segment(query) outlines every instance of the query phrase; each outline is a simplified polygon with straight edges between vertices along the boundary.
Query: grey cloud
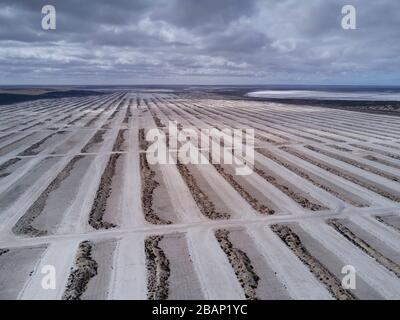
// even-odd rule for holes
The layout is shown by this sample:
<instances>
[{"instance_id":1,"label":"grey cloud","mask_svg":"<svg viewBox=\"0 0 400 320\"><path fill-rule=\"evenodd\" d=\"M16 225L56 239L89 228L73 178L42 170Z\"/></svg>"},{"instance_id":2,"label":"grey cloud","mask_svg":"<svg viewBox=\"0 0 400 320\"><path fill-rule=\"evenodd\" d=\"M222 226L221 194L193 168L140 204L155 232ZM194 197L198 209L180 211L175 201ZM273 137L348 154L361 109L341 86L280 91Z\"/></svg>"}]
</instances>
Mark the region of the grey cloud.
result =
<instances>
[{"instance_id":1,"label":"grey cloud","mask_svg":"<svg viewBox=\"0 0 400 320\"><path fill-rule=\"evenodd\" d=\"M357 9L358 30L345 31L340 26L341 8L348 1L338 0L310 0L306 1L290 0L251 0L162 0L78 1L0 0L0 84L33 82L42 83L134 83L142 81L157 83L174 81L196 83L210 82L261 83L328 82L374 82L393 84L400 84L400 4L398 0L352 0ZM57 11L57 29L53 31L41 30L41 7L45 4L53 4Z\"/></svg>"}]
</instances>

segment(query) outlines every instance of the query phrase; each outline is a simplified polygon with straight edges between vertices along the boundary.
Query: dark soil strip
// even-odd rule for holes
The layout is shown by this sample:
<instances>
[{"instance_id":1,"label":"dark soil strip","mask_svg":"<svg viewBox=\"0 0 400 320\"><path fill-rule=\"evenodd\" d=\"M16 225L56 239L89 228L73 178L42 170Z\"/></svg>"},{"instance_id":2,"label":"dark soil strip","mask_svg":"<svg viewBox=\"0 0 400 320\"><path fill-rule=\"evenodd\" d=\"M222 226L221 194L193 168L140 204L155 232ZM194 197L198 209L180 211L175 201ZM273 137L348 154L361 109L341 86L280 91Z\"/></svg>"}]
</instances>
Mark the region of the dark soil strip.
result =
<instances>
[{"instance_id":1,"label":"dark soil strip","mask_svg":"<svg viewBox=\"0 0 400 320\"><path fill-rule=\"evenodd\" d=\"M106 110L105 108L104 110L99 113L96 115L85 124L84 127L89 127L97 121L102 115Z\"/></svg>"},{"instance_id":2,"label":"dark soil strip","mask_svg":"<svg viewBox=\"0 0 400 320\"><path fill-rule=\"evenodd\" d=\"M344 172L322 163L318 161L314 160L310 157L307 156L288 147L281 147L281 149L308 162L316 166L329 172L345 179L359 185L380 195L391 200L396 202L400 202L400 197L396 196L377 187L377 186L366 183L355 177Z\"/></svg>"},{"instance_id":3,"label":"dark soil strip","mask_svg":"<svg viewBox=\"0 0 400 320\"><path fill-rule=\"evenodd\" d=\"M163 250L159 247L159 243L163 238L163 236L149 236L145 241L146 264L147 270L147 290L148 288L147 297L150 300L164 300L168 298L169 291L169 287L168 280L170 275L169 262Z\"/></svg>"},{"instance_id":4,"label":"dark soil strip","mask_svg":"<svg viewBox=\"0 0 400 320\"><path fill-rule=\"evenodd\" d=\"M145 151L147 150L149 146L149 142L146 140L145 136L145 132L144 128L140 128L142 129L139 129L139 146L141 150Z\"/></svg>"},{"instance_id":5,"label":"dark soil strip","mask_svg":"<svg viewBox=\"0 0 400 320\"><path fill-rule=\"evenodd\" d=\"M162 128L166 127L165 124L163 124L161 120L152 109L148 103L148 102L145 98L144 101L154 120L157 126L157 127Z\"/></svg>"},{"instance_id":6,"label":"dark soil strip","mask_svg":"<svg viewBox=\"0 0 400 320\"><path fill-rule=\"evenodd\" d=\"M0 136L0 141L1 141L15 134L15 133L12 132L12 133L7 134L1 137Z\"/></svg>"},{"instance_id":7,"label":"dark soil strip","mask_svg":"<svg viewBox=\"0 0 400 320\"><path fill-rule=\"evenodd\" d=\"M368 160L377 162L378 163L384 164L384 165L399 169L400 169L400 164L396 164L392 162L388 161L384 159L378 158L374 156L370 155L366 155L368 156L363 157Z\"/></svg>"},{"instance_id":8,"label":"dark soil strip","mask_svg":"<svg viewBox=\"0 0 400 320\"><path fill-rule=\"evenodd\" d=\"M120 129L118 133L117 137L114 143L112 151L115 152L119 152L123 151L122 149L122 145L125 141L124 135L127 130L128 129Z\"/></svg>"},{"instance_id":9,"label":"dark soil strip","mask_svg":"<svg viewBox=\"0 0 400 320\"><path fill-rule=\"evenodd\" d=\"M25 131L27 130L43 124L44 124L44 122L41 122L34 124L28 127L22 129L19 131Z\"/></svg>"},{"instance_id":10,"label":"dark soil strip","mask_svg":"<svg viewBox=\"0 0 400 320\"><path fill-rule=\"evenodd\" d=\"M265 142L270 143L276 145L280 144L278 142L266 137L259 134L255 134L255 139Z\"/></svg>"},{"instance_id":11,"label":"dark soil strip","mask_svg":"<svg viewBox=\"0 0 400 320\"><path fill-rule=\"evenodd\" d=\"M347 148L336 145L326 145L329 147L334 148L340 151L347 152L352 152L352 150Z\"/></svg>"},{"instance_id":12,"label":"dark soil strip","mask_svg":"<svg viewBox=\"0 0 400 320\"><path fill-rule=\"evenodd\" d=\"M78 117L66 124L69 125L73 125L79 121L85 118L90 112L90 111L87 112L82 114Z\"/></svg>"},{"instance_id":13,"label":"dark soil strip","mask_svg":"<svg viewBox=\"0 0 400 320\"><path fill-rule=\"evenodd\" d=\"M69 114L55 122L55 124L58 124L72 117L73 115L73 113Z\"/></svg>"},{"instance_id":14,"label":"dark soil strip","mask_svg":"<svg viewBox=\"0 0 400 320\"><path fill-rule=\"evenodd\" d=\"M300 194L292 191L288 186L278 182L277 178L268 174L264 171L256 167L254 167L254 171L262 177L271 184L277 188L282 192L291 198L297 203L304 208L313 211L325 210L328 209L328 208L317 203L313 202L312 202Z\"/></svg>"},{"instance_id":15,"label":"dark soil strip","mask_svg":"<svg viewBox=\"0 0 400 320\"><path fill-rule=\"evenodd\" d=\"M244 121L240 121L243 117L247 118L247 121L250 121L258 123L258 124L273 130L275 130L275 132L267 131L269 130L257 128L258 131L264 132L282 139L283 140L287 142L289 142L293 139L283 134L277 133L276 131L284 132L282 130L271 127L266 125L265 122L255 121L255 119L251 117L246 116L242 114L237 115L233 115L229 113L223 113L220 111L215 110L211 111L209 109L210 114L216 113L226 118L227 117L236 122L244 123L242 122ZM322 143L322 141L308 137L300 136L313 141L315 142ZM290 133L288 134L295 135L291 133ZM230 114L231 116L228 115Z\"/></svg>"},{"instance_id":16,"label":"dark soil strip","mask_svg":"<svg viewBox=\"0 0 400 320\"><path fill-rule=\"evenodd\" d=\"M20 126L22 124L17 123L16 125L11 126L7 128L1 129L0 132L6 132L10 130L14 129Z\"/></svg>"},{"instance_id":17,"label":"dark soil strip","mask_svg":"<svg viewBox=\"0 0 400 320\"><path fill-rule=\"evenodd\" d=\"M261 125L266 126L264 122L255 121L254 118L248 117L244 115L240 115L238 119L238 115L233 115L228 112L224 112L216 110L210 110L205 107L199 106L198 107L203 109L204 110L208 110L206 111L212 115L209 116L215 116L215 114L219 115L225 118L229 118L234 121L237 122L242 123L244 122L239 120L239 119L246 118L248 119L245 121L250 121L255 122ZM257 128L257 130L270 134L270 135L278 137L285 141L289 142L292 139L282 134L274 132L274 133L264 129ZM316 140L316 142L320 142L320 140ZM275 129L275 130L280 131L282 130ZM272 128L267 126L267 127L271 129ZM197 111L200 109L196 109Z\"/></svg>"},{"instance_id":18,"label":"dark soil strip","mask_svg":"<svg viewBox=\"0 0 400 320\"><path fill-rule=\"evenodd\" d=\"M12 229L15 234L20 235L28 235L34 237L42 236L47 235L48 232L45 230L39 230L35 228L31 225L34 220L39 216L45 207L47 199L51 193L59 188L63 180L65 180L70 174L74 167L78 161L84 158L84 156L75 156L57 176L41 194L37 200L33 203L22 217L18 221Z\"/></svg>"},{"instance_id":19,"label":"dark soil strip","mask_svg":"<svg viewBox=\"0 0 400 320\"><path fill-rule=\"evenodd\" d=\"M104 105L108 104L105 108L96 115L85 124L84 127L89 127L94 123L107 111L112 107L114 102L118 100L121 97L119 96L111 101L109 100L103 103L94 109L94 110L98 110L99 109ZM121 102L113 113L109 118L110 119L112 119L119 110L119 106L120 106L122 102Z\"/></svg>"},{"instance_id":20,"label":"dark soil strip","mask_svg":"<svg viewBox=\"0 0 400 320\"><path fill-rule=\"evenodd\" d=\"M375 142L374 144L382 146L389 148L395 149L396 150L400 150L400 146L390 145L392 144L379 143Z\"/></svg>"},{"instance_id":21,"label":"dark soil strip","mask_svg":"<svg viewBox=\"0 0 400 320\"><path fill-rule=\"evenodd\" d=\"M379 263L389 270L396 274L397 277L400 277L400 265L394 262L380 253L380 252L371 247L368 243L353 233L350 229L345 226L337 219L329 219L326 223L332 227L341 234L348 240L363 251L373 258Z\"/></svg>"},{"instance_id":22,"label":"dark soil strip","mask_svg":"<svg viewBox=\"0 0 400 320\"><path fill-rule=\"evenodd\" d=\"M166 127L164 126L166 125L162 123L160 118L158 117L157 116L155 112L153 112L150 110L151 115L152 115L157 126L157 127L162 128Z\"/></svg>"},{"instance_id":23,"label":"dark soil strip","mask_svg":"<svg viewBox=\"0 0 400 320\"><path fill-rule=\"evenodd\" d=\"M156 173L151 169L147 161L146 154L142 153L140 155L140 164L142 184L141 185L141 192L142 206L145 220L153 224L171 224L172 222L161 218L154 212L153 207L153 200L154 190L159 186L160 186L159 182L155 180Z\"/></svg>"},{"instance_id":24,"label":"dark soil strip","mask_svg":"<svg viewBox=\"0 0 400 320\"><path fill-rule=\"evenodd\" d=\"M109 129L112 121L116 116L120 110L121 106L124 104L125 100L125 99L121 101L117 107L107 119L105 123L105 124L102 125L103 130L104 129ZM101 114L97 116L99 117Z\"/></svg>"},{"instance_id":25,"label":"dark soil strip","mask_svg":"<svg viewBox=\"0 0 400 320\"><path fill-rule=\"evenodd\" d=\"M90 279L97 275L98 264L92 257L91 255L93 247L93 243L89 241L84 241L80 243L76 256L75 261L75 265L72 269L62 298L64 300L79 300L86 289Z\"/></svg>"},{"instance_id":26,"label":"dark soil strip","mask_svg":"<svg viewBox=\"0 0 400 320\"><path fill-rule=\"evenodd\" d=\"M211 160L210 162L216 169L221 176L246 200L247 204L248 203L257 211L260 213L265 214L271 215L275 213L276 212L272 209L264 205L259 203L257 199L251 196L234 178L230 173L226 172L222 166L218 164L214 164Z\"/></svg>"},{"instance_id":27,"label":"dark soil strip","mask_svg":"<svg viewBox=\"0 0 400 320\"><path fill-rule=\"evenodd\" d=\"M250 260L245 252L233 246L229 238L229 231L225 229L220 229L215 232L215 236L219 243L221 248L227 256L230 263L235 272L236 276L244 291L246 299L253 300L257 299L256 294L257 289L258 285L259 277L255 272Z\"/></svg>"},{"instance_id":28,"label":"dark soil strip","mask_svg":"<svg viewBox=\"0 0 400 320\"><path fill-rule=\"evenodd\" d=\"M37 149L44 143L58 133L55 132L47 136L31 146L19 154L19 156L27 156L36 155L39 153L35 151ZM60 134L66 132L64 131L59 131Z\"/></svg>"},{"instance_id":29,"label":"dark soil strip","mask_svg":"<svg viewBox=\"0 0 400 320\"><path fill-rule=\"evenodd\" d=\"M158 118L156 114L154 112L150 111L157 126L158 127L165 127L165 126L162 122L160 118Z\"/></svg>"},{"instance_id":30,"label":"dark soil strip","mask_svg":"<svg viewBox=\"0 0 400 320\"><path fill-rule=\"evenodd\" d=\"M118 105L117 107L112 113L109 117L108 120L110 120L114 119L121 109L121 108L125 102L125 99L123 99Z\"/></svg>"},{"instance_id":31,"label":"dark soil strip","mask_svg":"<svg viewBox=\"0 0 400 320\"><path fill-rule=\"evenodd\" d=\"M85 118L92 112L100 108L104 105L108 103L113 99L111 98L107 98L107 100L100 103L97 107L92 109L92 107L98 102L91 103L90 105L80 111L87 109L87 111L79 116L79 117L69 122L68 121L68 125L72 125L81 120ZM101 115L104 111L100 113ZM112 100L115 101L115 100L116 99ZM111 105L112 101L110 104Z\"/></svg>"},{"instance_id":32,"label":"dark soil strip","mask_svg":"<svg viewBox=\"0 0 400 320\"><path fill-rule=\"evenodd\" d=\"M250 115L246 112L242 110L240 111L235 111L231 110L227 111L226 110L223 112L237 117L242 118L244 117L251 121L262 125L275 130L281 131L281 129L277 129L276 127L268 125L267 123L271 123L271 119L270 119L263 117L259 117L255 118L254 115ZM324 142L320 140L312 137L303 135L297 132L294 133L290 132L288 133L291 134L291 135L308 140L319 143L323 143ZM288 140L287 136L285 139ZM279 135L275 134L273 134L277 136Z\"/></svg>"},{"instance_id":33,"label":"dark soil strip","mask_svg":"<svg viewBox=\"0 0 400 320\"><path fill-rule=\"evenodd\" d=\"M103 142L104 140L103 138L105 133L108 132L105 130L98 130L95 134L83 148L82 147L81 153L85 153L95 144Z\"/></svg>"},{"instance_id":34,"label":"dark soil strip","mask_svg":"<svg viewBox=\"0 0 400 320\"><path fill-rule=\"evenodd\" d=\"M11 174L8 172L4 172L7 168L13 165L22 159L18 158L13 158L0 165L0 178L3 178L9 175Z\"/></svg>"},{"instance_id":35,"label":"dark soil strip","mask_svg":"<svg viewBox=\"0 0 400 320\"><path fill-rule=\"evenodd\" d=\"M127 124L129 121L129 120L132 116L131 107L132 99L131 99L127 108L123 122L123 123Z\"/></svg>"},{"instance_id":36,"label":"dark soil strip","mask_svg":"<svg viewBox=\"0 0 400 320\"><path fill-rule=\"evenodd\" d=\"M368 140L354 136L350 134L346 134L342 132L341 131L340 136L341 136L345 137L362 142L368 142ZM334 130L330 130L319 128L319 130L325 132L333 134L339 134ZM323 125L325 125L324 123Z\"/></svg>"},{"instance_id":37,"label":"dark soil strip","mask_svg":"<svg viewBox=\"0 0 400 320\"><path fill-rule=\"evenodd\" d=\"M339 300L352 300L357 298L349 291L343 288L340 280L325 267L321 262L311 255L302 243L298 235L288 226L284 225L275 224L270 227L292 251L309 269L325 286L332 296Z\"/></svg>"},{"instance_id":38,"label":"dark soil strip","mask_svg":"<svg viewBox=\"0 0 400 320\"><path fill-rule=\"evenodd\" d=\"M332 136L327 136L322 134L312 133L314 135L318 137L319 137L329 140L340 143L345 143L346 141L341 139L330 137Z\"/></svg>"},{"instance_id":39,"label":"dark soil strip","mask_svg":"<svg viewBox=\"0 0 400 320\"><path fill-rule=\"evenodd\" d=\"M89 216L89 223L95 230L102 229L107 229L117 227L113 223L107 222L103 220L103 216L105 213L107 202L112 190L112 182L116 167L117 161L121 154L112 154L109 159L105 169L102 175L100 182Z\"/></svg>"},{"instance_id":40,"label":"dark soil strip","mask_svg":"<svg viewBox=\"0 0 400 320\"><path fill-rule=\"evenodd\" d=\"M332 137L331 136L313 132L311 133L308 132L308 134L317 136L318 137L337 142L343 143L347 141L345 141L341 139ZM275 124L280 125L282 120L277 120L276 118L272 119L266 118L264 114L259 112L252 112L252 114L263 119ZM296 130L297 123L289 120L287 120L291 123L290 128ZM289 119L294 119L291 117L283 116L284 118ZM301 136L305 138L313 140L313 138L308 138L305 136ZM282 115L278 113L278 117L282 117ZM314 130L318 131L322 131L324 130L316 129ZM244 112L246 111L242 110L240 111Z\"/></svg>"},{"instance_id":41,"label":"dark soil strip","mask_svg":"<svg viewBox=\"0 0 400 320\"><path fill-rule=\"evenodd\" d=\"M351 146L362 149L368 151L375 152L397 160L400 160L400 155L391 153L389 152L384 151L374 148L357 144L351 144Z\"/></svg>"},{"instance_id":42,"label":"dark soil strip","mask_svg":"<svg viewBox=\"0 0 400 320\"><path fill-rule=\"evenodd\" d=\"M388 226L397 230L398 231L400 231L400 217L396 215L386 215L382 216L375 216L376 219L380 222ZM393 220L395 219L399 220L398 221L397 226L396 224Z\"/></svg>"},{"instance_id":43,"label":"dark soil strip","mask_svg":"<svg viewBox=\"0 0 400 320\"><path fill-rule=\"evenodd\" d=\"M378 175L393 181L399 181L399 178L393 175L383 172L382 171L367 164L364 164L350 158L344 156L338 155L332 152L327 151L313 146L306 145L304 147L312 151L323 154L330 157L354 166L361 169Z\"/></svg>"},{"instance_id":44,"label":"dark soil strip","mask_svg":"<svg viewBox=\"0 0 400 320\"><path fill-rule=\"evenodd\" d=\"M10 150L12 146L18 143L27 139L33 135L37 133L35 132L33 132L29 134L10 143L6 145L1 148L0 149L0 154L4 152L10 152L7 150Z\"/></svg>"},{"instance_id":45,"label":"dark soil strip","mask_svg":"<svg viewBox=\"0 0 400 320\"><path fill-rule=\"evenodd\" d=\"M195 179L186 165L182 164L178 160L177 167L181 175L189 189L194 199L202 214L208 218L213 220L220 219L229 219L231 215L229 213L221 212L217 212L214 204L208 197L206 193L202 190L200 188L197 184Z\"/></svg>"},{"instance_id":46,"label":"dark soil strip","mask_svg":"<svg viewBox=\"0 0 400 320\"><path fill-rule=\"evenodd\" d=\"M268 158L285 167L291 171L295 173L301 177L309 181L314 185L328 192L345 202L349 203L354 206L359 207L366 207L366 205L351 199L350 198L348 199L344 197L333 189L327 186L322 184L311 177L306 173L297 167L283 161L264 149L258 149L257 151Z\"/></svg>"}]
</instances>

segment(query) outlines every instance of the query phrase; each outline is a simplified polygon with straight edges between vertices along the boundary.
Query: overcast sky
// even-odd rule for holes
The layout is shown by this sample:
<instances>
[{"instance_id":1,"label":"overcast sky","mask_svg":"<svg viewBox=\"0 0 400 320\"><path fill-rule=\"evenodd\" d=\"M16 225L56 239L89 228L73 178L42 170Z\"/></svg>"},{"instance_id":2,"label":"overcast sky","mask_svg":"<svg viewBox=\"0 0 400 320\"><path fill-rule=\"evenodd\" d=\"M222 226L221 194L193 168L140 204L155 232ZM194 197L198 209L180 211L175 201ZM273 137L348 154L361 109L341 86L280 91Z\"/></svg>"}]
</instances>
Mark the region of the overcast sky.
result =
<instances>
[{"instance_id":1,"label":"overcast sky","mask_svg":"<svg viewBox=\"0 0 400 320\"><path fill-rule=\"evenodd\" d=\"M400 0L168 0L79 0L44 1L32 0L0 0L0 84L225 84L387 84L400 85ZM47 3L56 7L56 30L44 31L41 27L41 7ZM357 30L343 30L341 26L343 4L353 4L357 10Z\"/></svg>"}]
</instances>

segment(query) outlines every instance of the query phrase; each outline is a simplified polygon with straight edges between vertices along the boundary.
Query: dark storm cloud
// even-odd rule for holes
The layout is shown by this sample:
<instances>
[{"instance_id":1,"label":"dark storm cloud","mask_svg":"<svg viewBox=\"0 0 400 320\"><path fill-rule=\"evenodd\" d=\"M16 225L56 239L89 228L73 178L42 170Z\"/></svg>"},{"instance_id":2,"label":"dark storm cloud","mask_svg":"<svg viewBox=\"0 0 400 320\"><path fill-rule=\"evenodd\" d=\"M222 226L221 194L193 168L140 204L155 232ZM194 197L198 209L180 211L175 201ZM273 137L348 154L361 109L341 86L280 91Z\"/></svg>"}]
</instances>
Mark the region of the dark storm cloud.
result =
<instances>
[{"instance_id":1,"label":"dark storm cloud","mask_svg":"<svg viewBox=\"0 0 400 320\"><path fill-rule=\"evenodd\" d=\"M92 1L28 0L0 0L0 83L160 83L186 82L243 83L293 83L297 82L332 83L381 83L400 84L400 4L398 0L350 0L310 0L306 1L290 0L256 0L252 1L236 0L126 0L114 1L102 0ZM46 4L55 5L57 12L57 29L52 31L41 30L41 7ZM341 7L346 4L353 4L357 10L357 30L346 31L341 28Z\"/></svg>"},{"instance_id":2,"label":"dark storm cloud","mask_svg":"<svg viewBox=\"0 0 400 320\"><path fill-rule=\"evenodd\" d=\"M151 18L165 20L179 27L186 28L190 30L219 30L224 28L233 21L245 16L250 16L254 13L256 1L252 0L242 1L244 0L201 0L171 0L163 2L163 5L153 7L155 11L151 14Z\"/></svg>"}]
</instances>

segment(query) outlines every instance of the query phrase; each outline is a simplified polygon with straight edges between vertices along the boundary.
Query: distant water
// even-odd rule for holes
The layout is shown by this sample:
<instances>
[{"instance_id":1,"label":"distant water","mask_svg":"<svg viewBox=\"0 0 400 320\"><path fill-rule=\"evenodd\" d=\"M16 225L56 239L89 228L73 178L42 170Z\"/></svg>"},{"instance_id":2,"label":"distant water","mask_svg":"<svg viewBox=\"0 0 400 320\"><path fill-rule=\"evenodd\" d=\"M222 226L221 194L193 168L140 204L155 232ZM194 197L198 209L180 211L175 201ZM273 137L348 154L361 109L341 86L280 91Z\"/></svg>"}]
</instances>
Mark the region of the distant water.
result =
<instances>
[{"instance_id":1,"label":"distant water","mask_svg":"<svg viewBox=\"0 0 400 320\"><path fill-rule=\"evenodd\" d=\"M247 93L247 96L254 97L289 99L306 99L329 100L345 100L378 101L400 101L400 89L371 89L354 89L348 88L344 90L312 90L314 89L306 90L283 90L279 89L254 91Z\"/></svg>"}]
</instances>

